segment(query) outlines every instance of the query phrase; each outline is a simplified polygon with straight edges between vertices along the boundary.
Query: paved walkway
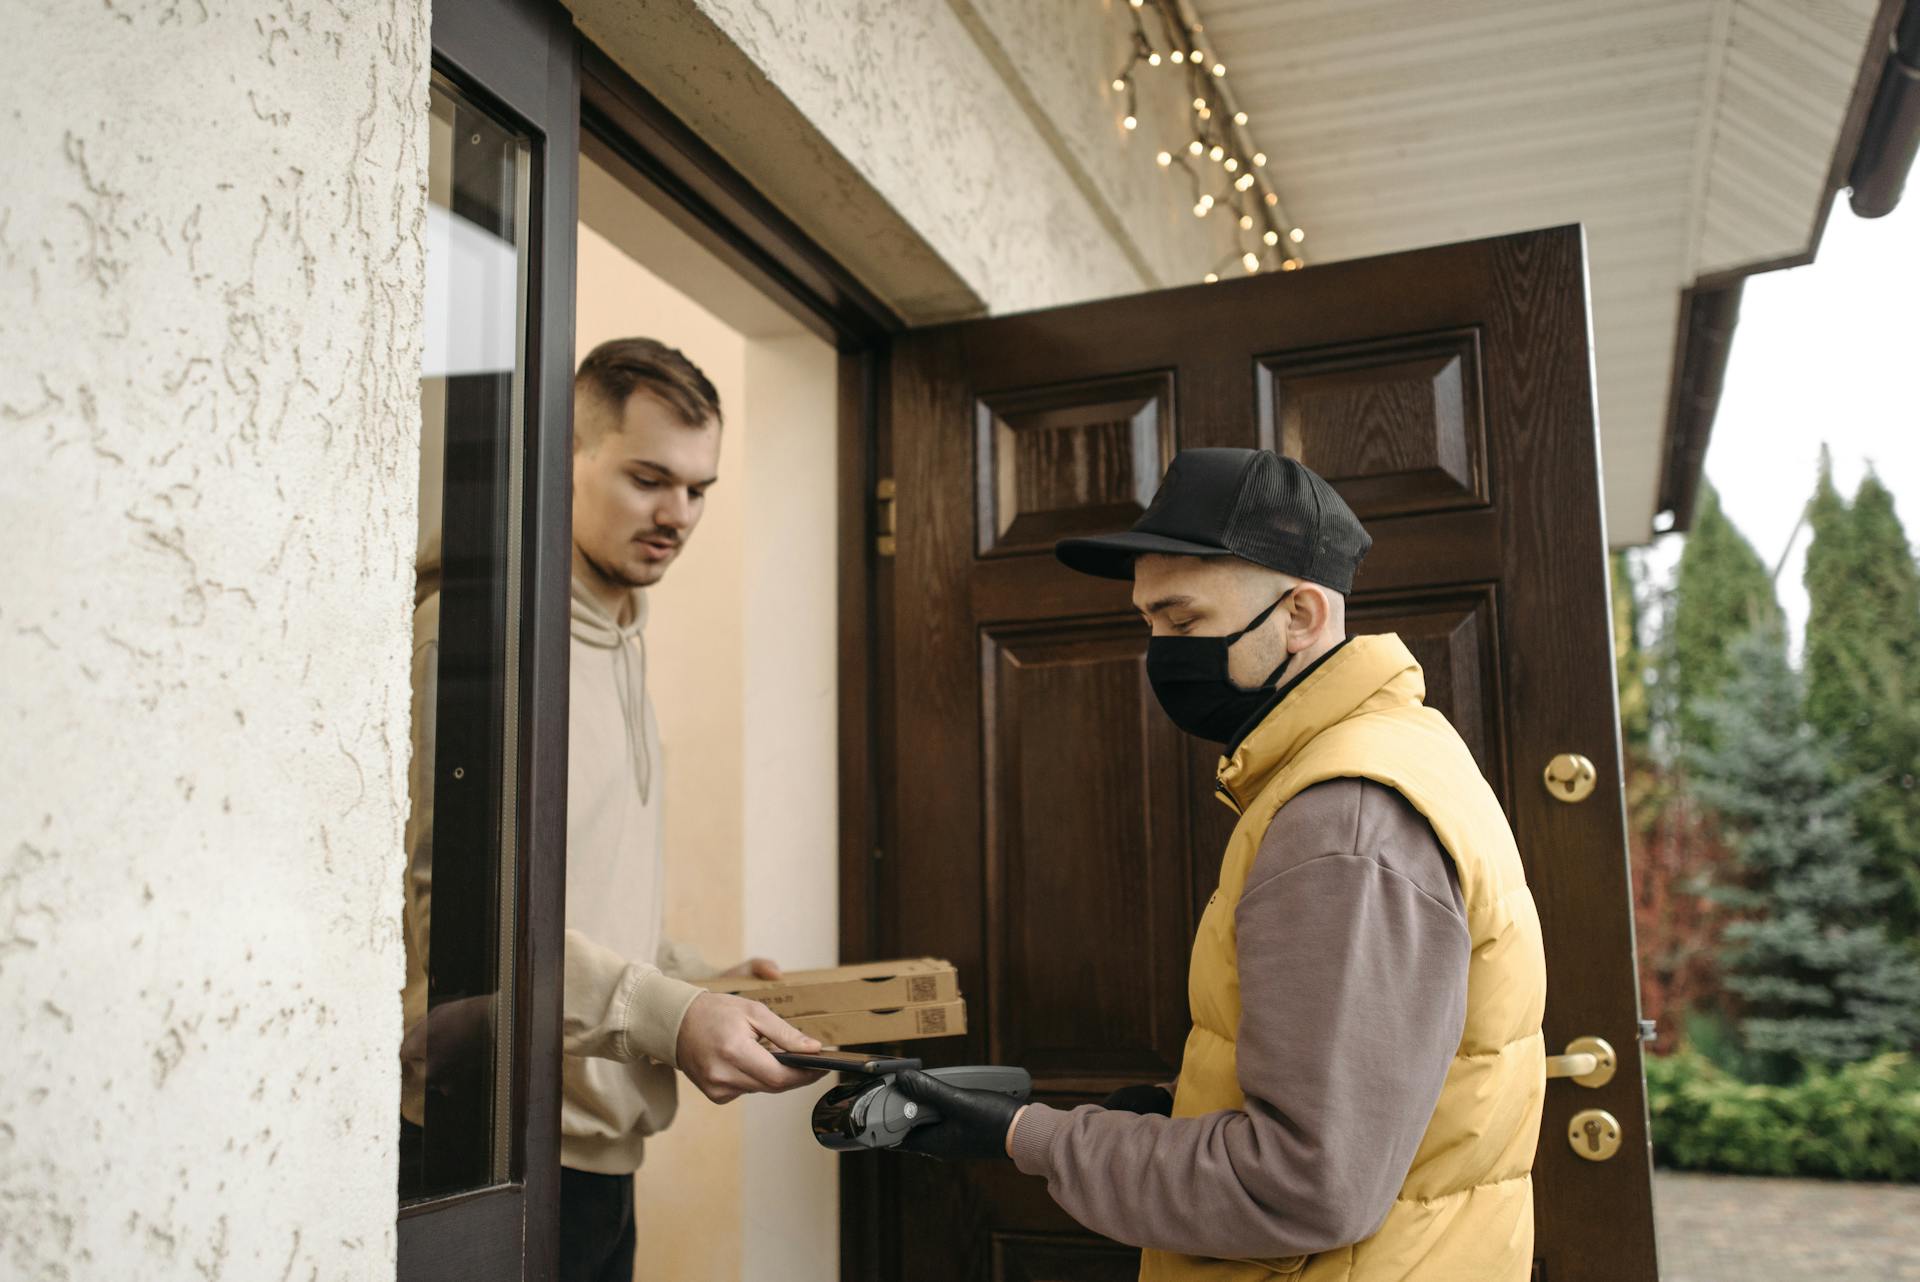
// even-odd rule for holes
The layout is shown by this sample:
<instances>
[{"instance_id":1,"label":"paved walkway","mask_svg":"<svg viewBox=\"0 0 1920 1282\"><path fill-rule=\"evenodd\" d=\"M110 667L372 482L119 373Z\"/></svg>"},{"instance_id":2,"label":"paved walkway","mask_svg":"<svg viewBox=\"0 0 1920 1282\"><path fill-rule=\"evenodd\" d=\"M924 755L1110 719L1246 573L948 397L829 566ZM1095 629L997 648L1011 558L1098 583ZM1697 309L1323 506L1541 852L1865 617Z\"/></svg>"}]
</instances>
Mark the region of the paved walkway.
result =
<instances>
[{"instance_id":1,"label":"paved walkway","mask_svg":"<svg viewBox=\"0 0 1920 1282\"><path fill-rule=\"evenodd\" d=\"M1755 1282L1759 1279L1816 1278L1824 1282L1920 1282L1920 1186L1848 1183L1659 1172L1655 1182L1655 1205L1663 1282Z\"/></svg>"}]
</instances>

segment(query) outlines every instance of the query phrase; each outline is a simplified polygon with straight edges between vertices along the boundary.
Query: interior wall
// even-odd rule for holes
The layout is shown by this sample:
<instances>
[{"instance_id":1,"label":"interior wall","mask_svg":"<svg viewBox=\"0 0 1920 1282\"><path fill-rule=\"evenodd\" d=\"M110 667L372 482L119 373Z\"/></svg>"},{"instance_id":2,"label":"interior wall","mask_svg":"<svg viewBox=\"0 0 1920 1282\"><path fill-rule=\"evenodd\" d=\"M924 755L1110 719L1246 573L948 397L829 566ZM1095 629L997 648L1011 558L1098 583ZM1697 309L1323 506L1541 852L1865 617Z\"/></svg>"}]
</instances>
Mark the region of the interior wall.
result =
<instances>
[{"instance_id":1,"label":"interior wall","mask_svg":"<svg viewBox=\"0 0 1920 1282\"><path fill-rule=\"evenodd\" d=\"M702 522L674 568L650 594L648 675L664 746L667 933L723 967L750 955L768 955L790 968L831 965L837 960L836 364L833 351L758 297L739 293L710 273L723 270L595 165L583 167L577 356L606 338L641 333L678 345L716 382L725 415L720 482L711 489ZM786 1282L830 1282L838 1276L838 1197L835 1158L813 1142L807 1118L819 1087L715 1107L682 1079L678 1120L650 1144L635 1186L644 1276L715 1282L777 1277Z\"/></svg>"},{"instance_id":2,"label":"interior wall","mask_svg":"<svg viewBox=\"0 0 1920 1282\"><path fill-rule=\"evenodd\" d=\"M748 549L744 578L746 724L744 929L748 947L793 968L819 968L838 962L838 783L836 471L836 354L809 334L751 340L747 348L745 417L751 436L747 461ZM743 1099L743 1278L830 1282L838 1277L838 1158L814 1142L810 1109L825 1087Z\"/></svg>"},{"instance_id":3,"label":"interior wall","mask_svg":"<svg viewBox=\"0 0 1920 1282\"><path fill-rule=\"evenodd\" d=\"M10 180L0 203L0 506L8 525L0 555L0 1042L0 1278L391 1279L394 1267L403 874L428 112L429 20L425 0L392 0L376 22L309 5L296 17L255 4L9 4L0 55Z\"/></svg>"}]
</instances>

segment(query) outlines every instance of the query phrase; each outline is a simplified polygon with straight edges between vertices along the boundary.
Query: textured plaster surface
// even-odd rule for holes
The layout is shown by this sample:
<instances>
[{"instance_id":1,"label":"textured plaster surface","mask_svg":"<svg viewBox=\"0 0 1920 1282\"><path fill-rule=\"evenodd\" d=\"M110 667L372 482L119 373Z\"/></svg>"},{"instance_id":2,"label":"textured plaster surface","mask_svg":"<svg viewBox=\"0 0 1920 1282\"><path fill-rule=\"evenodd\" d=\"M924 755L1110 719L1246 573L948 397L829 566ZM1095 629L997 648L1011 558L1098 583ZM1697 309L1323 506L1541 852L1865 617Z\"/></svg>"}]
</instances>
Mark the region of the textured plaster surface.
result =
<instances>
[{"instance_id":1,"label":"textured plaster surface","mask_svg":"<svg viewBox=\"0 0 1920 1282\"><path fill-rule=\"evenodd\" d=\"M575 18L593 39L908 320L922 321L982 310L1005 312L1195 281L1229 248L1222 219L1194 220L1190 188L1154 164L1155 151L1183 144L1185 92L1173 77L1143 78L1140 132L1122 130L1123 102L1108 84L1124 62L1129 27L1117 3L1031 5L1012 0L573 0Z\"/></svg>"},{"instance_id":2,"label":"textured plaster surface","mask_svg":"<svg viewBox=\"0 0 1920 1282\"><path fill-rule=\"evenodd\" d=\"M418 441L418 380L429 19L425 0L319 4L302 0L24 0L10 5L0 68L10 181L0 194L1 504L6 520L0 600L0 1040L0 1275L10 1279L387 1279L393 1275L401 857L408 733L408 638Z\"/></svg>"}]
</instances>

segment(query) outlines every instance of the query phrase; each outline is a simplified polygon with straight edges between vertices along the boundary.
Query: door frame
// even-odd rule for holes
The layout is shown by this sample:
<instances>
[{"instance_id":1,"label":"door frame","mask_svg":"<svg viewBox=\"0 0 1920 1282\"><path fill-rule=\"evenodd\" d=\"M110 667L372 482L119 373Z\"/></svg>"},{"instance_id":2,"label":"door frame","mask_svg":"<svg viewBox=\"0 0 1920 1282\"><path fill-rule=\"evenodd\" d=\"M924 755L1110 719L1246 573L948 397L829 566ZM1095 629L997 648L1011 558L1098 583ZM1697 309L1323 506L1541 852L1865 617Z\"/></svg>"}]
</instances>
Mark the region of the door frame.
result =
<instances>
[{"instance_id":1,"label":"door frame","mask_svg":"<svg viewBox=\"0 0 1920 1282\"><path fill-rule=\"evenodd\" d=\"M888 708L892 562L877 551L879 479L887 474L887 440L881 429L888 347L906 323L601 49L579 36L579 145L582 153L610 155L647 189L639 193L649 204L837 350L836 464L838 779L839 954L843 963L873 959L884 939L875 906L883 901L884 851L891 817L878 773L891 758ZM880 1282L877 1163L853 1161L841 1165L840 1225L841 1277L846 1282Z\"/></svg>"},{"instance_id":2,"label":"door frame","mask_svg":"<svg viewBox=\"0 0 1920 1282\"><path fill-rule=\"evenodd\" d=\"M466 0L438 6L431 26L432 66L474 100L526 132L530 151L525 299L525 433L522 466L518 682L524 708L538 706L551 715L517 717L516 838L519 855L516 882L510 1151L507 1183L403 1206L397 1213L397 1276L405 1282L457 1279L550 1282L558 1265L559 1059L536 1048L560 1046L567 772L566 708L570 597L571 402L577 186L578 56L570 18L556 0Z\"/></svg>"}]
</instances>

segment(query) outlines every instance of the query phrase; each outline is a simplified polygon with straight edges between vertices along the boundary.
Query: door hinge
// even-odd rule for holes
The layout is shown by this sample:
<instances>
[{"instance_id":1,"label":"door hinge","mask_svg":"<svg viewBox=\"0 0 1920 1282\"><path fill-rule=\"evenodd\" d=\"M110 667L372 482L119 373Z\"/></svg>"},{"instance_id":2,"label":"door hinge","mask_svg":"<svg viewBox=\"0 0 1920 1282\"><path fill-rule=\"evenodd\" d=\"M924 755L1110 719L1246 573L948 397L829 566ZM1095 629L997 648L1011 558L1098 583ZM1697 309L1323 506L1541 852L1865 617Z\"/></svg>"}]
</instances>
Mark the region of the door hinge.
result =
<instances>
[{"instance_id":1,"label":"door hinge","mask_svg":"<svg viewBox=\"0 0 1920 1282\"><path fill-rule=\"evenodd\" d=\"M880 557L894 557L896 550L896 483L893 477L879 479L876 486L876 551Z\"/></svg>"}]
</instances>

